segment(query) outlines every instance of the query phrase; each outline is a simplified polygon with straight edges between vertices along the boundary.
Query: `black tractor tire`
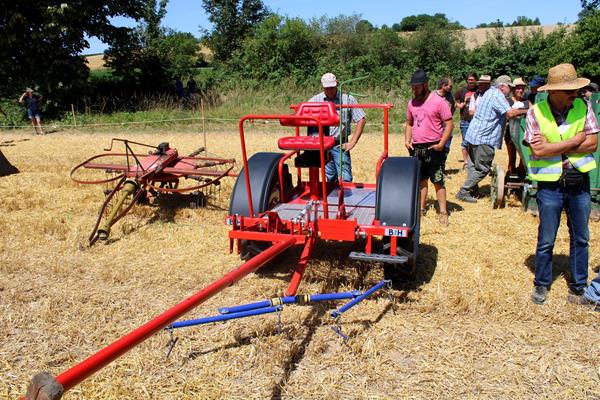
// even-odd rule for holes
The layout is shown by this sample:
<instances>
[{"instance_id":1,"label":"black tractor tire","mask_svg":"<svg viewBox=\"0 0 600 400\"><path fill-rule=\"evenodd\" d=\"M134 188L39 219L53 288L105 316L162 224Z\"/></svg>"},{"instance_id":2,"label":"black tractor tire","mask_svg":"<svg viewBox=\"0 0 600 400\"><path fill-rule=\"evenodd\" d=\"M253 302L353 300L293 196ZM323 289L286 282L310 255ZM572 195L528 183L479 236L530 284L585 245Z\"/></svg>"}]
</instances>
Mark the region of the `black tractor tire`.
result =
<instances>
[{"instance_id":1,"label":"black tractor tire","mask_svg":"<svg viewBox=\"0 0 600 400\"><path fill-rule=\"evenodd\" d=\"M397 254L401 255L406 252L410 253L407 264L403 265L383 263L385 278L397 280L415 279L420 237L420 191L419 187L420 177L420 161L412 157L391 157L385 160L381 168L376 187L376 197L375 218L379 220L382 225L408 227L410 232L407 238L397 238ZM382 241L382 251L389 255L390 237L384 237Z\"/></svg>"},{"instance_id":2,"label":"black tractor tire","mask_svg":"<svg viewBox=\"0 0 600 400\"><path fill-rule=\"evenodd\" d=\"M279 183L278 164L282 156L282 153L275 153L261 152L253 155L248 161L248 165L253 207L255 217L262 213L271 209L281 201L281 196ZM243 216L250 216L250 210L246 188L245 171L243 168L239 174L235 183L230 200L229 215L237 214ZM242 261L246 261L263 251L272 244L267 242L244 240L240 240L240 257Z\"/></svg>"}]
</instances>

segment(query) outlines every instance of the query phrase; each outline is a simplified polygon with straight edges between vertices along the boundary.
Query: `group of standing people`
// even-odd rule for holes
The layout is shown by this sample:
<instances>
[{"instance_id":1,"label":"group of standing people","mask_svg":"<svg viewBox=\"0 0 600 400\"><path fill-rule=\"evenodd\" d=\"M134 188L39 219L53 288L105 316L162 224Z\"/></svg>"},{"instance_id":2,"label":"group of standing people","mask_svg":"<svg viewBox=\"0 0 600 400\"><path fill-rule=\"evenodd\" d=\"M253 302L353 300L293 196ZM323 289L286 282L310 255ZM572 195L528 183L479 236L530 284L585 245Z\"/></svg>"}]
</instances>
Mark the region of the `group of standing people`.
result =
<instances>
[{"instance_id":1,"label":"group of standing people","mask_svg":"<svg viewBox=\"0 0 600 400\"><path fill-rule=\"evenodd\" d=\"M538 237L536 246L534 287L531 299L536 304L544 304L552 282L552 260L554 246L562 212L566 212L570 238L570 253L569 302L592 305L600 312L600 273L588 287L589 231L588 225L591 207L589 171L597 167L593 155L597 148L599 127L591 103L580 98L581 90L590 87L589 79L579 78L572 64L561 64L549 69L547 85L541 77L535 77L531 85L532 90L529 96L525 96L526 83L519 77L513 81L506 75L498 77L494 88L478 88L479 96L476 100L475 109L465 135L463 144L468 150L468 177L457 195L457 199L471 203L478 201L472 196L477 190L477 184L489 173L496 150L501 148L503 135L509 156L509 173L524 173L524 166L516 167L516 141L521 140L519 134L520 120L526 115L526 127L523 142L527 149L526 153L529 178L538 182L536 199L539 213ZM548 92L547 99L535 103L535 96L538 91Z\"/></svg>"},{"instance_id":2,"label":"group of standing people","mask_svg":"<svg viewBox=\"0 0 600 400\"><path fill-rule=\"evenodd\" d=\"M477 201L478 184L490 171L496 150L506 143L509 156L509 173L525 174L525 165L516 166L516 150L521 120L526 117L526 131L522 142L527 148L526 162L530 179L538 182L537 198L539 221L535 260L534 288L531 298L535 304L544 304L552 281L552 262L553 250L562 212L566 211L570 240L570 259L569 302L590 306L600 312L600 274L588 284L589 219L591 206L589 171L597 167L593 155L597 148L599 127L591 103L580 98L581 94L589 98L589 92L597 90L588 79L578 77L575 68L570 64L561 64L550 69L547 82L537 75L528 84L521 78L512 79L506 75L496 77L493 87L490 75L467 75L466 86L452 95L453 79L446 77L441 78L435 90L429 90L429 79L425 71L418 69L412 76L410 82L413 98L408 101L405 134L405 145L410 155L420 160L421 170L420 192L421 196L421 214L425 215L429 180L433 185L438 203L438 221L444 225L448 224L447 194L444 183L445 163L452 138L454 108L460 111L461 149L468 177L455 197L470 204ZM342 109L342 133L336 126L328 133L336 138L337 145L326 168L328 181L338 179L337 166L342 165L342 180L352 181L350 150L356 146L366 122L365 112L361 108ZM356 104L356 99L349 95L338 93L336 76L328 72L320 79L324 90L308 101L315 102L330 101L335 103ZM548 92L547 99L535 103L537 90ZM356 123L356 132L350 138L352 121ZM531 91L526 95L527 85Z\"/></svg>"}]
</instances>

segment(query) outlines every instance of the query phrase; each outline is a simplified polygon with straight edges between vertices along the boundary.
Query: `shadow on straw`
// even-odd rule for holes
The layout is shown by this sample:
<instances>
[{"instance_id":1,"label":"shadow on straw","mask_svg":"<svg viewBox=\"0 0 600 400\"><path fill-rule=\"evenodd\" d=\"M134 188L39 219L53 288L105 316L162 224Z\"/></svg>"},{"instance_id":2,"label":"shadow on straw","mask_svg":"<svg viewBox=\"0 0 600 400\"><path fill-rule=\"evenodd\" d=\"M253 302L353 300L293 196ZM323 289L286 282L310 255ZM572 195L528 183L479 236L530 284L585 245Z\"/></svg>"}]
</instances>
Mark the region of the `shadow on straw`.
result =
<instances>
[{"instance_id":1,"label":"shadow on straw","mask_svg":"<svg viewBox=\"0 0 600 400\"><path fill-rule=\"evenodd\" d=\"M552 284L562 275L568 285L572 279L569 264L569 257L566 255L560 254L558 255L553 255L552 262ZM525 263L528 269L533 273L535 273L535 254L531 254L526 258Z\"/></svg>"}]
</instances>

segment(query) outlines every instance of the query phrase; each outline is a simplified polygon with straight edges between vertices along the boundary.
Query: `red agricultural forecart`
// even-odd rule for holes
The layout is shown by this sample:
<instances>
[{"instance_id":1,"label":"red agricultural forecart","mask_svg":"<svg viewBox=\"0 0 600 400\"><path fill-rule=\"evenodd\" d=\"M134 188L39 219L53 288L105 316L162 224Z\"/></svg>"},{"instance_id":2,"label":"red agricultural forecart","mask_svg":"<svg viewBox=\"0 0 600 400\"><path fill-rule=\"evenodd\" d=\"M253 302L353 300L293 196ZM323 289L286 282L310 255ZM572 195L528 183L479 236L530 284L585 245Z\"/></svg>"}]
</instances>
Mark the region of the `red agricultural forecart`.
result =
<instances>
[{"instance_id":1,"label":"red agricultural forecart","mask_svg":"<svg viewBox=\"0 0 600 400\"><path fill-rule=\"evenodd\" d=\"M412 157L388 157L388 112L394 106L387 104L336 105L332 103L302 103L292 107L296 113L289 115L245 115L239 122L243 167L233 189L227 221L231 228L229 235L231 252L235 247L244 263L221 278L77 365L55 377L46 372L35 376L27 391L27 399L56 399L68 390L192 309L263 265L293 246L303 246L302 253L293 271L286 295L295 296L317 240L355 242L356 251L349 253L349 258L383 265L385 274L390 278L414 274L418 252L420 225L419 200L419 161ZM374 167L375 183L326 182L325 165L328 160L328 150L337 145L333 138L324 135L324 127L337 125L341 122L336 108L360 107L383 110L383 150ZM244 124L256 120L275 120L285 127L293 127L293 135L280 138L277 147L285 152L259 152L247 158ZM306 136L300 133L303 127L318 129L318 135Z\"/></svg>"},{"instance_id":2,"label":"red agricultural forecart","mask_svg":"<svg viewBox=\"0 0 600 400\"><path fill-rule=\"evenodd\" d=\"M96 155L73 168L70 175L75 182L82 184L99 184L114 185L105 190L106 198L102 205L95 225L88 239L91 246L98 240L107 240L112 226L129 212L134 205L160 195L190 193L201 203L206 198L202 190L208 187L220 185L220 180L227 176L236 176L232 171L235 165L235 160L216 157L197 157L206 149L202 147L187 156L180 156L176 148L171 148L168 143L162 143L156 146L120 139L113 138L110 146L104 153ZM86 180L79 176L82 169L102 171L108 176L103 179ZM122 143L125 151L120 153L111 152L116 141ZM181 179L194 181L192 185L180 186ZM153 149L145 154L139 154L141 148Z\"/></svg>"}]
</instances>

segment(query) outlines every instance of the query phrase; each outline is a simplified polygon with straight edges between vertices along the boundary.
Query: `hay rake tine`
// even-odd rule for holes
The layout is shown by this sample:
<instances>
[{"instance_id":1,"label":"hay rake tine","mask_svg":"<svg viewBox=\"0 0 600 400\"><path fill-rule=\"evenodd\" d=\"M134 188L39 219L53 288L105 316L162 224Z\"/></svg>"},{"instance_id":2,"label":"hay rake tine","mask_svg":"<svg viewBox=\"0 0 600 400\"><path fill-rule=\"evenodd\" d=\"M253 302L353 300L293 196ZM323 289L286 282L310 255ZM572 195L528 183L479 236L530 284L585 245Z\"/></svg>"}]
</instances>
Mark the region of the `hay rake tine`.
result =
<instances>
[{"instance_id":1,"label":"hay rake tine","mask_svg":"<svg viewBox=\"0 0 600 400\"><path fill-rule=\"evenodd\" d=\"M88 239L90 246L94 244L98 239L97 232L102 219L105 213L107 207L111 200L117 192L119 192L126 178L124 175L123 175L116 185L108 195L105 199L104 203L101 207L99 214L94 227L91 234Z\"/></svg>"}]
</instances>

